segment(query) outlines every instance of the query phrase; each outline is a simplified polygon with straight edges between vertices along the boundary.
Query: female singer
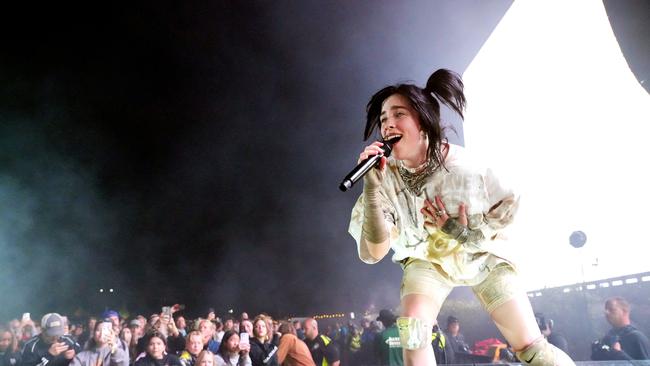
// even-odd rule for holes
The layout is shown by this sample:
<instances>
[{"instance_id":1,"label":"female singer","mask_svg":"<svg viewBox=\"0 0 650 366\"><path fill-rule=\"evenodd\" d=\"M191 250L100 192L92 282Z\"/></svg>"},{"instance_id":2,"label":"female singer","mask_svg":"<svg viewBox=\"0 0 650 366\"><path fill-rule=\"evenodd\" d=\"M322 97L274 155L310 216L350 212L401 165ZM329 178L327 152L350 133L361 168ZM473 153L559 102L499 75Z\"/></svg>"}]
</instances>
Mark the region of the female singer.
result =
<instances>
[{"instance_id":1,"label":"female singer","mask_svg":"<svg viewBox=\"0 0 650 366\"><path fill-rule=\"evenodd\" d=\"M488 169L477 165L462 147L450 144L444 137L440 117L440 103L447 105L462 117L465 105L462 79L455 73L441 68L430 76L424 89L408 83L385 87L372 96L367 106L367 120L364 136L366 140L378 129L382 139L392 145L392 157L382 158L378 168L365 174L363 192L353 209L349 231L357 242L359 258L366 263L377 263L393 249L393 261L402 265L401 303L402 315L397 321L406 365L435 365L431 341L432 326L446 297L455 286L470 286L505 338L512 345L521 361L531 365L573 365L573 361L563 352L549 344L540 333L527 295L517 281L517 272L507 253L500 246L502 239L501 230L511 223L518 205L518 197ZM359 161L383 152L383 142L373 142L360 153Z\"/></svg>"}]
</instances>

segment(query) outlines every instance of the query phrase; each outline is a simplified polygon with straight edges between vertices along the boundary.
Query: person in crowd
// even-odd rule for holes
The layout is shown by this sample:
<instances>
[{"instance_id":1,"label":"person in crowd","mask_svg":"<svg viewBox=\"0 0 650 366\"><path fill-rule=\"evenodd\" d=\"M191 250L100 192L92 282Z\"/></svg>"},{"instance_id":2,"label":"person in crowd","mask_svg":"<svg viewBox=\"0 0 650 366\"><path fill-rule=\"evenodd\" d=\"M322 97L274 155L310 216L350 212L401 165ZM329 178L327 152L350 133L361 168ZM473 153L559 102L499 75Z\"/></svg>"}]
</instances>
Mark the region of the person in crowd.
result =
<instances>
[{"instance_id":1,"label":"person in crowd","mask_svg":"<svg viewBox=\"0 0 650 366\"><path fill-rule=\"evenodd\" d=\"M64 334L64 320L62 316L57 313L48 313L42 317L41 323L42 333L33 337L25 343L22 352L21 366L68 366L77 353L81 351L81 347L69 336Z\"/></svg>"},{"instance_id":2,"label":"person in crowd","mask_svg":"<svg viewBox=\"0 0 650 366\"><path fill-rule=\"evenodd\" d=\"M117 311L108 309L104 311L101 315L101 321L110 321L112 325L115 334L119 335L121 331L121 321L119 313ZM117 346L129 354L129 344L120 338L117 338Z\"/></svg>"},{"instance_id":3,"label":"person in crowd","mask_svg":"<svg viewBox=\"0 0 650 366\"><path fill-rule=\"evenodd\" d=\"M154 313L149 316L149 319L145 328L145 333L151 333L152 330L154 326L160 319L160 314L158 313Z\"/></svg>"},{"instance_id":4,"label":"person in crowd","mask_svg":"<svg viewBox=\"0 0 650 366\"><path fill-rule=\"evenodd\" d=\"M33 324L26 324L21 327L21 337L19 340L19 344L21 348L30 340L34 337L39 335L41 332L38 330L37 325L32 323Z\"/></svg>"},{"instance_id":5,"label":"person in crowd","mask_svg":"<svg viewBox=\"0 0 650 366\"><path fill-rule=\"evenodd\" d=\"M645 334L631 324L630 315L630 305L627 300L621 297L613 297L606 300L605 307L605 316L607 320L612 327L601 341L595 342L592 346L592 360L646 360L650 359L650 342Z\"/></svg>"},{"instance_id":6,"label":"person in crowd","mask_svg":"<svg viewBox=\"0 0 650 366\"><path fill-rule=\"evenodd\" d=\"M224 326L223 331L225 332L229 330L234 330L234 319L231 317L227 317L224 322Z\"/></svg>"},{"instance_id":7,"label":"person in crowd","mask_svg":"<svg viewBox=\"0 0 650 366\"><path fill-rule=\"evenodd\" d=\"M236 331L232 330L228 330L224 334L222 341L216 354L216 366L252 366L252 362L250 356L249 357L250 344L240 344L240 338Z\"/></svg>"},{"instance_id":8,"label":"person in crowd","mask_svg":"<svg viewBox=\"0 0 650 366\"><path fill-rule=\"evenodd\" d=\"M400 342L399 333L396 324L396 317L389 309L382 309L376 319L384 325L384 330L376 336L375 341L375 348L374 346L376 364L382 366L402 366L403 362L402 347Z\"/></svg>"},{"instance_id":9,"label":"person in crowd","mask_svg":"<svg viewBox=\"0 0 650 366\"><path fill-rule=\"evenodd\" d=\"M24 313L20 321L16 320L17 321L12 322L12 327L19 343L19 347L21 350L23 345L34 336L40 333L36 328L36 324L34 322L31 318L29 313Z\"/></svg>"},{"instance_id":10,"label":"person in crowd","mask_svg":"<svg viewBox=\"0 0 650 366\"><path fill-rule=\"evenodd\" d=\"M146 335L143 337L146 347L146 353L144 357L142 357L135 361L135 366L182 366L177 356L166 353L166 341L164 336L155 332Z\"/></svg>"},{"instance_id":11,"label":"person in crowd","mask_svg":"<svg viewBox=\"0 0 650 366\"><path fill-rule=\"evenodd\" d=\"M361 335L361 348L355 355L355 363L362 366L367 365L371 365L375 362L376 351L374 350L376 338L381 332L381 322L368 319L364 319L362 322L363 329Z\"/></svg>"},{"instance_id":12,"label":"person in crowd","mask_svg":"<svg viewBox=\"0 0 650 366\"><path fill-rule=\"evenodd\" d=\"M129 366L129 357L125 350L118 347L118 338L115 333L113 328L113 324L109 322L98 322L93 332L93 337L88 341L86 349L75 356L69 366L95 366L99 365L108 366Z\"/></svg>"},{"instance_id":13,"label":"person in crowd","mask_svg":"<svg viewBox=\"0 0 650 366\"><path fill-rule=\"evenodd\" d=\"M223 326L223 322L219 321L220 320L215 320L214 322L213 320L214 332L214 339L218 345L221 341L225 332L224 333Z\"/></svg>"},{"instance_id":14,"label":"person in crowd","mask_svg":"<svg viewBox=\"0 0 650 366\"><path fill-rule=\"evenodd\" d=\"M167 352L171 354L176 354L182 351L185 347L185 339L180 333L171 315L163 313L161 314L159 319L154 325L158 333L162 334L166 339L167 348Z\"/></svg>"},{"instance_id":15,"label":"person in crowd","mask_svg":"<svg viewBox=\"0 0 650 366\"><path fill-rule=\"evenodd\" d=\"M538 365L574 365L573 361L563 352L548 343L539 331L528 297L518 281L518 274L502 241L506 237L500 232L512 222L518 206L518 196L504 185L491 170L478 166L463 148L446 142L440 113L441 103L449 107L462 118L465 107L464 86L459 74L441 68L430 76L424 89L412 84L400 84L383 88L372 96L366 108L367 116L364 138L369 139L377 129L382 140L368 145L359 155L359 162L392 149L390 159L382 155L377 169L372 169L364 176L363 191L353 209L349 231L356 241L360 259L368 264L377 263L393 249L393 260L402 267L401 303L402 315L397 321L406 365L434 365L435 361L430 341L432 327L443 303L455 286L472 286L476 295L503 335L518 352L523 363Z\"/></svg>"},{"instance_id":16,"label":"person in crowd","mask_svg":"<svg viewBox=\"0 0 650 366\"><path fill-rule=\"evenodd\" d=\"M181 353L179 357L180 361L183 366L194 366L197 358L203 349L203 337L200 332L195 330L196 331L192 331L187 335L185 349Z\"/></svg>"},{"instance_id":17,"label":"person in crowd","mask_svg":"<svg viewBox=\"0 0 650 366\"><path fill-rule=\"evenodd\" d=\"M280 322L274 319L269 315L265 314L263 314L267 319L267 324L269 333L270 335L272 345L273 343L276 347L279 345L279 341L281 336L281 332L280 334L279 329Z\"/></svg>"},{"instance_id":18,"label":"person in crowd","mask_svg":"<svg viewBox=\"0 0 650 366\"><path fill-rule=\"evenodd\" d=\"M129 321L128 326L131 330L132 336L137 339L141 338L144 334L144 326L141 321L140 319L136 318Z\"/></svg>"},{"instance_id":19,"label":"person in crowd","mask_svg":"<svg viewBox=\"0 0 650 366\"><path fill-rule=\"evenodd\" d=\"M175 319L175 325L182 337L185 337L187 334L187 324L184 316L180 315L178 315Z\"/></svg>"},{"instance_id":20,"label":"person in crowd","mask_svg":"<svg viewBox=\"0 0 650 366\"><path fill-rule=\"evenodd\" d=\"M212 352L216 354L218 351L220 345L221 344L214 339L215 332L215 328L213 323L209 320L205 319L201 319L198 323L198 329L201 334L203 338L204 349L210 350Z\"/></svg>"},{"instance_id":21,"label":"person in crowd","mask_svg":"<svg viewBox=\"0 0 650 366\"><path fill-rule=\"evenodd\" d=\"M215 309L210 308L208 311L206 318L207 320L212 321L216 320L217 319L216 314L214 310Z\"/></svg>"},{"instance_id":22,"label":"person in crowd","mask_svg":"<svg viewBox=\"0 0 650 366\"><path fill-rule=\"evenodd\" d=\"M244 321L245 320L250 320L249 317L248 313L246 312L242 312L240 316L240 322Z\"/></svg>"},{"instance_id":23,"label":"person in crowd","mask_svg":"<svg viewBox=\"0 0 650 366\"><path fill-rule=\"evenodd\" d=\"M207 350L202 350L197 357L196 360L195 364L198 366L215 366L216 359L215 355L211 352Z\"/></svg>"},{"instance_id":24,"label":"person in crowd","mask_svg":"<svg viewBox=\"0 0 650 366\"><path fill-rule=\"evenodd\" d=\"M304 330L300 321L298 320L294 320L292 323L293 326L296 332L296 336L301 340L303 340L305 339Z\"/></svg>"},{"instance_id":25,"label":"person in crowd","mask_svg":"<svg viewBox=\"0 0 650 366\"><path fill-rule=\"evenodd\" d=\"M431 342L434 354L435 359L437 364L453 364L455 359L455 354L453 350L444 333L440 329L437 323L433 325L432 334L432 342Z\"/></svg>"},{"instance_id":26,"label":"person in crowd","mask_svg":"<svg viewBox=\"0 0 650 366\"><path fill-rule=\"evenodd\" d=\"M129 352L130 360L133 362L138 355L144 350L144 348L139 352L137 345L138 345L139 340L143 337L144 333L144 326L141 320L136 318L129 321L128 326L131 332L131 340L129 343Z\"/></svg>"},{"instance_id":27,"label":"person in crowd","mask_svg":"<svg viewBox=\"0 0 650 366\"><path fill-rule=\"evenodd\" d=\"M274 366L278 366L277 353L278 347L272 343L272 333L269 332L268 326L267 317L263 315L259 315L252 321L253 329L252 337L250 340L250 356L253 366L266 366L264 365Z\"/></svg>"},{"instance_id":28,"label":"person in crowd","mask_svg":"<svg viewBox=\"0 0 650 366\"><path fill-rule=\"evenodd\" d=\"M101 315L101 320L109 320L112 324L115 334L119 334L120 330L120 316L118 312L114 310L105 310Z\"/></svg>"},{"instance_id":29,"label":"person in crowd","mask_svg":"<svg viewBox=\"0 0 650 366\"><path fill-rule=\"evenodd\" d=\"M69 321L68 317L64 315L62 315L63 322L64 326L64 335L67 335L72 337L70 330Z\"/></svg>"},{"instance_id":30,"label":"person in crowd","mask_svg":"<svg viewBox=\"0 0 650 366\"><path fill-rule=\"evenodd\" d=\"M347 343L347 356L344 351L342 355L341 354L342 364L358 364L357 360L359 359L359 354L361 354L361 346L362 348L361 339L361 327L354 325L351 320L348 325L349 331L349 335Z\"/></svg>"},{"instance_id":31,"label":"person in crowd","mask_svg":"<svg viewBox=\"0 0 650 366\"><path fill-rule=\"evenodd\" d=\"M126 344L126 352L129 359L136 356L135 355L135 354L131 352L133 341L133 335L130 328L128 327L122 327L120 332L119 335L119 339L125 346Z\"/></svg>"},{"instance_id":32,"label":"person in crowd","mask_svg":"<svg viewBox=\"0 0 650 366\"><path fill-rule=\"evenodd\" d=\"M81 344L79 341L79 340L84 333L85 332L84 325L80 323L74 325L74 329L71 332L71 334L73 338L77 343Z\"/></svg>"},{"instance_id":33,"label":"person in crowd","mask_svg":"<svg viewBox=\"0 0 650 366\"><path fill-rule=\"evenodd\" d=\"M548 342L552 344L563 351L568 354L568 342L566 338L561 334L553 330L554 322L551 318L546 318L543 313L535 313L535 316L541 331L548 341Z\"/></svg>"},{"instance_id":34,"label":"person in crowd","mask_svg":"<svg viewBox=\"0 0 650 366\"><path fill-rule=\"evenodd\" d=\"M17 319L13 319L9 322L8 327L9 325L9 330L13 333L17 340L20 340L22 327L21 323L22 322Z\"/></svg>"},{"instance_id":35,"label":"person in crowd","mask_svg":"<svg viewBox=\"0 0 650 366\"><path fill-rule=\"evenodd\" d=\"M449 343L451 348L454 353L461 353L465 354L470 353L470 347L466 342L464 336L460 331L460 323L458 318L454 316L449 316L447 319L447 324L445 333L446 337L446 342Z\"/></svg>"},{"instance_id":36,"label":"person in crowd","mask_svg":"<svg viewBox=\"0 0 650 366\"><path fill-rule=\"evenodd\" d=\"M250 320L246 319L242 320L240 323L241 330L240 328L240 333L245 332L252 336L253 334L253 324Z\"/></svg>"},{"instance_id":37,"label":"person in crowd","mask_svg":"<svg viewBox=\"0 0 650 366\"><path fill-rule=\"evenodd\" d=\"M279 326L279 331L282 335L278 347L278 364L285 366L315 366L315 364L308 347L302 340L297 337L297 333L294 327L289 322L284 322Z\"/></svg>"},{"instance_id":38,"label":"person in crowd","mask_svg":"<svg viewBox=\"0 0 650 366\"><path fill-rule=\"evenodd\" d=\"M305 337L305 342L309 349L313 359L317 366L323 366L327 365L334 366L338 366L340 362L340 358L339 351L336 346L329 337L319 333L317 321L313 318L308 318L304 321Z\"/></svg>"},{"instance_id":39,"label":"person in crowd","mask_svg":"<svg viewBox=\"0 0 650 366\"><path fill-rule=\"evenodd\" d=\"M21 359L21 355L18 343L18 340L14 333L9 329L0 328L0 366L18 366Z\"/></svg>"}]
</instances>

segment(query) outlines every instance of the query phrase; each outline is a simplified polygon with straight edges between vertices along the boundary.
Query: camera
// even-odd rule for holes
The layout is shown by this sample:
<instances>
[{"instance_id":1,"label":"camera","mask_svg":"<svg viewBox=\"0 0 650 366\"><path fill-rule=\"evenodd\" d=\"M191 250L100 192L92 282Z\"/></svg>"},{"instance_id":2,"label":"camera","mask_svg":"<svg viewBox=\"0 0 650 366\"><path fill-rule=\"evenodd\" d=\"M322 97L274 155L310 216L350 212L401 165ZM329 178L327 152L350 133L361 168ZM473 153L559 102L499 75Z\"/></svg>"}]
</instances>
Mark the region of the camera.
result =
<instances>
[{"instance_id":1,"label":"camera","mask_svg":"<svg viewBox=\"0 0 650 366\"><path fill-rule=\"evenodd\" d=\"M613 349L613 345L617 342L619 342L619 337L616 335L607 335L601 340L595 340L591 345L591 359L596 361L607 360L613 360L620 359L621 356Z\"/></svg>"},{"instance_id":2,"label":"camera","mask_svg":"<svg viewBox=\"0 0 650 366\"><path fill-rule=\"evenodd\" d=\"M74 343L70 338L66 337L59 337L57 341L59 343L64 343L67 347L68 345L68 349L74 349L75 344Z\"/></svg>"}]
</instances>

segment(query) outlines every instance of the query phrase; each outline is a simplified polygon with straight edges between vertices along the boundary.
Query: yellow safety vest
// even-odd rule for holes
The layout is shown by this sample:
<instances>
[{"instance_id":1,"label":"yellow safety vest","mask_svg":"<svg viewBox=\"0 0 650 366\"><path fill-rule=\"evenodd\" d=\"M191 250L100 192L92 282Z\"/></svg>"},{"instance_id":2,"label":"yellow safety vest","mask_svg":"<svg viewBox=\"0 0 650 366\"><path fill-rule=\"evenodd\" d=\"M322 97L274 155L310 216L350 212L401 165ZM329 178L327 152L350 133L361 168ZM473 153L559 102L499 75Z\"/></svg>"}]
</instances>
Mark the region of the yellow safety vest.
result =
<instances>
[{"instance_id":1,"label":"yellow safety vest","mask_svg":"<svg viewBox=\"0 0 650 366\"><path fill-rule=\"evenodd\" d=\"M331 343L331 339L330 338L322 334L318 336L323 340L324 345L327 346ZM321 366L329 366L328 360L327 360L325 356L324 355Z\"/></svg>"},{"instance_id":2,"label":"yellow safety vest","mask_svg":"<svg viewBox=\"0 0 650 366\"><path fill-rule=\"evenodd\" d=\"M446 341L446 336L445 338L444 334L437 332L433 332L432 335L432 344L439 336L439 348L444 349Z\"/></svg>"}]
</instances>

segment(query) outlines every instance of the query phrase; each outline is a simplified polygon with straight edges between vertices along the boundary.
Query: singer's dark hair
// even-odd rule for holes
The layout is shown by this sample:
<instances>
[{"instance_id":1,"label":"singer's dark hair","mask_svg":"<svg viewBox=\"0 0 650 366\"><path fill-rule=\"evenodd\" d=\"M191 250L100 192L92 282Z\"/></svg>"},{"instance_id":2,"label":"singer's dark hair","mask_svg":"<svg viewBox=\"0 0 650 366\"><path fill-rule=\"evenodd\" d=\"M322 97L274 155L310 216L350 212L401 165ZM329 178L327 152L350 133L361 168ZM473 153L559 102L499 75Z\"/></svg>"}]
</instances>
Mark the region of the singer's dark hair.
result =
<instances>
[{"instance_id":1,"label":"singer's dark hair","mask_svg":"<svg viewBox=\"0 0 650 366\"><path fill-rule=\"evenodd\" d=\"M364 140L368 140L376 128L380 128L380 116L383 102L394 94L399 94L408 99L412 107L418 114L421 129L427 134L429 141L427 155L438 166L444 166L441 150L442 143L445 139L443 135L443 129L441 125L440 110L440 102L448 106L463 118L466 101L463 91L464 87L461 77L453 71L445 69L438 69L428 79L424 89L412 84L398 84L385 87L374 94L366 106L367 120L364 133Z\"/></svg>"}]
</instances>

